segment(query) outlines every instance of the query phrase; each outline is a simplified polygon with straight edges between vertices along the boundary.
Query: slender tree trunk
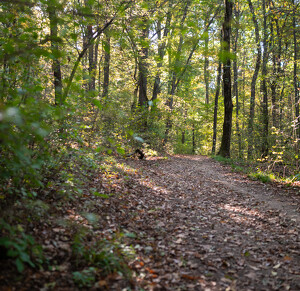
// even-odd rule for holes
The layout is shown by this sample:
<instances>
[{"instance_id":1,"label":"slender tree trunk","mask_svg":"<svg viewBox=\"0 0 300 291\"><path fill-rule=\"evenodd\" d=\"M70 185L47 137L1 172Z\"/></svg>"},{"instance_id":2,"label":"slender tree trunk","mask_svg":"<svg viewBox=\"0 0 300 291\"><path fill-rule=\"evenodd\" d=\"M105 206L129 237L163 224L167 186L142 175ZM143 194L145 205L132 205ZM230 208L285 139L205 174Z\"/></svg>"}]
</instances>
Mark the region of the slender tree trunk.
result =
<instances>
[{"instance_id":1,"label":"slender tree trunk","mask_svg":"<svg viewBox=\"0 0 300 291\"><path fill-rule=\"evenodd\" d=\"M279 106L280 104L279 113L279 129L282 130L283 130L283 126L282 122L283 116L283 108L282 103L284 102L282 102L284 94L285 86L285 81L284 79L281 92L279 98Z\"/></svg>"},{"instance_id":2,"label":"slender tree trunk","mask_svg":"<svg viewBox=\"0 0 300 291\"><path fill-rule=\"evenodd\" d=\"M271 35L272 53L272 57L273 69L272 76L270 84L271 92L271 99L272 105L271 109L272 115L272 123L273 127L277 128L278 126L276 113L277 113L276 107L277 105L276 96L277 92L277 81L278 83L277 76L278 78L277 71L276 53L275 44L275 40L274 33L273 22L271 21L270 25Z\"/></svg>"},{"instance_id":3,"label":"slender tree trunk","mask_svg":"<svg viewBox=\"0 0 300 291\"><path fill-rule=\"evenodd\" d=\"M268 111L268 97L266 81L267 69L268 52L267 37L267 26L266 19L267 21L266 9L266 5L265 0L262 0L263 8L263 18L264 16L263 23L263 52L262 73L262 90L263 94L262 109L263 124L262 139L262 157L266 157L268 154L269 149L268 142L268 126L269 122Z\"/></svg>"},{"instance_id":4,"label":"slender tree trunk","mask_svg":"<svg viewBox=\"0 0 300 291\"><path fill-rule=\"evenodd\" d=\"M95 45L94 61L94 88L96 91L96 86L97 72L101 71L100 70L99 71L97 67L98 65L99 46L99 40L98 40Z\"/></svg>"},{"instance_id":5,"label":"slender tree trunk","mask_svg":"<svg viewBox=\"0 0 300 291\"><path fill-rule=\"evenodd\" d=\"M109 106L109 94L110 72L111 50L111 44L110 42L111 40L109 31L105 31L103 39L104 60L103 67L103 74L102 95L102 103L103 105L106 110ZM104 114L102 114L103 127L103 131L102 135L106 138L110 136L111 134L112 127L113 123L111 119L110 115ZM105 138L105 144L107 145L109 144Z\"/></svg>"},{"instance_id":6,"label":"slender tree trunk","mask_svg":"<svg viewBox=\"0 0 300 291\"><path fill-rule=\"evenodd\" d=\"M231 70L230 47L231 25L232 16L233 0L225 0L225 17L223 25L223 44L224 48L223 48L226 59L223 66L223 79L224 101L224 108L225 112L224 116L223 131L220 150L219 151L219 155L226 157L230 157L230 145L231 141L232 121L232 114L233 106L232 102L231 85Z\"/></svg>"},{"instance_id":7,"label":"slender tree trunk","mask_svg":"<svg viewBox=\"0 0 300 291\"><path fill-rule=\"evenodd\" d=\"M233 63L234 80L233 85L233 93L235 97L236 101L236 129L238 141L238 157L241 158L242 156L242 149L241 136L239 122L239 111L240 107L239 102L238 81L238 74L237 57L235 57ZM237 56L237 49L239 34L239 20L240 12L235 6L234 10L237 26L235 29L235 35L233 51L235 56Z\"/></svg>"},{"instance_id":8,"label":"slender tree trunk","mask_svg":"<svg viewBox=\"0 0 300 291\"><path fill-rule=\"evenodd\" d=\"M92 134L90 135L89 144L91 143L93 135L93 133L98 131L98 124L96 123L100 110L100 108L99 107L95 107L94 116L92 123L91 123L92 125L90 130ZM95 90L96 88L96 72L98 64L98 55L99 45L99 41L97 41L95 45L95 55L94 59L95 65L95 76L94 74L95 82ZM102 56L101 54L98 71L98 89L97 87L99 94L101 91L101 70ZM95 129L96 127L96 131Z\"/></svg>"},{"instance_id":9,"label":"slender tree trunk","mask_svg":"<svg viewBox=\"0 0 300 291\"><path fill-rule=\"evenodd\" d=\"M275 16L270 23L271 36L271 40L270 40L272 47L272 57L273 69L272 76L270 84L271 92L271 99L272 105L271 109L272 121L272 125L276 128L280 127L279 126L278 109L279 104L277 103L279 102L277 97L279 94L278 90L279 78L281 77L282 73L281 63L282 43L282 38L280 30L280 28L278 20ZM277 40L277 45L276 45L274 29L274 23L276 24L277 32L276 30Z\"/></svg>"},{"instance_id":10,"label":"slender tree trunk","mask_svg":"<svg viewBox=\"0 0 300 291\"><path fill-rule=\"evenodd\" d=\"M161 43L160 45L161 39L161 22L162 21L158 20L157 25L157 38L159 43L158 46L158 54L159 60L157 64L157 72L155 76L153 90L152 97L151 101L155 103L158 95L160 92L160 70L162 66L162 60L163 56L161 59L162 52L161 51ZM154 103L152 107L152 108L156 107Z\"/></svg>"},{"instance_id":11,"label":"slender tree trunk","mask_svg":"<svg viewBox=\"0 0 300 291\"><path fill-rule=\"evenodd\" d=\"M110 70L110 37L109 32L105 32L104 37L103 45L104 49L104 58L103 75L104 73L103 80L103 85L102 98L105 104L107 101L107 100L109 92L109 88Z\"/></svg>"},{"instance_id":12,"label":"slender tree trunk","mask_svg":"<svg viewBox=\"0 0 300 291\"><path fill-rule=\"evenodd\" d=\"M218 108L219 96L221 85L221 79L222 67L222 63L220 59L219 58L217 73L216 87L214 104L214 108L213 127L213 136L212 151L212 155L215 155L216 148L217 132L217 126ZM222 29L220 32L220 50L222 50L222 44L223 40Z\"/></svg>"},{"instance_id":13,"label":"slender tree trunk","mask_svg":"<svg viewBox=\"0 0 300 291\"><path fill-rule=\"evenodd\" d=\"M295 2L296 1L292 0L293 8L293 28L294 56L294 77L293 75L294 80L295 108L296 125L297 139L300 139L300 127L299 108L299 83L297 75L297 37L296 32L297 28L296 23L296 7Z\"/></svg>"},{"instance_id":14,"label":"slender tree trunk","mask_svg":"<svg viewBox=\"0 0 300 291\"><path fill-rule=\"evenodd\" d=\"M240 96L241 96L241 100L242 99L240 103L241 105L242 116L246 116L245 105L245 75L246 59L245 48L244 48L242 49L241 50L241 54L243 55L241 67L241 83L240 81L241 92L242 92ZM245 118L242 118L242 133L245 132Z\"/></svg>"},{"instance_id":15,"label":"slender tree trunk","mask_svg":"<svg viewBox=\"0 0 300 291\"><path fill-rule=\"evenodd\" d=\"M94 34L93 38L85 45L84 46L82 50L79 54L74 64L71 72L66 84L65 89L63 93L62 100L63 98L62 102L65 102L66 98L67 98L76 72L79 65L81 61L85 55L88 49L99 36L112 24L116 17L117 16L114 16L102 26L97 28L97 30ZM128 7L124 8L127 9L127 8Z\"/></svg>"},{"instance_id":16,"label":"slender tree trunk","mask_svg":"<svg viewBox=\"0 0 300 291\"><path fill-rule=\"evenodd\" d=\"M135 58L135 67L134 74L133 78L135 82L135 88L133 94L133 101L131 107L131 112L134 113L135 113L136 107L137 109L138 96L138 92L139 86L137 78L138 64L138 60L139 59Z\"/></svg>"},{"instance_id":17,"label":"slender tree trunk","mask_svg":"<svg viewBox=\"0 0 300 291\"><path fill-rule=\"evenodd\" d=\"M192 153L195 154L196 148L195 132L195 125L193 122L192 127Z\"/></svg>"},{"instance_id":18,"label":"slender tree trunk","mask_svg":"<svg viewBox=\"0 0 300 291\"><path fill-rule=\"evenodd\" d=\"M205 37L205 43L204 54L205 58L204 63L204 70L205 88L205 103L208 104L209 104L209 74L208 69L209 65L208 52L208 48L209 40L208 29L207 31L207 35Z\"/></svg>"},{"instance_id":19,"label":"slender tree trunk","mask_svg":"<svg viewBox=\"0 0 300 291\"><path fill-rule=\"evenodd\" d=\"M157 64L157 72L155 78L152 97L153 107L151 108L155 109L156 107L156 102L158 95L160 92L160 77L163 59L165 55L166 49L166 40L169 33L171 18L172 16L171 11L172 5L172 1L169 1L169 9L166 20L163 36L163 40L162 41L161 32L161 21L159 20L157 24L157 32L159 44L158 45L158 54L159 60Z\"/></svg>"},{"instance_id":20,"label":"slender tree trunk","mask_svg":"<svg viewBox=\"0 0 300 291\"><path fill-rule=\"evenodd\" d=\"M7 86L8 88L7 80L7 76L8 66L6 58L6 54L3 59L3 64L2 81L1 94L1 98L2 102L4 102L5 98L7 95Z\"/></svg>"},{"instance_id":21,"label":"slender tree trunk","mask_svg":"<svg viewBox=\"0 0 300 291\"><path fill-rule=\"evenodd\" d=\"M212 155L216 154L215 153L216 148L217 130L217 125L218 107L218 102L220 90L221 76L222 65L221 61L219 61L218 68L217 78L216 87L214 108L214 112L213 129L213 138L212 151Z\"/></svg>"},{"instance_id":22,"label":"slender tree trunk","mask_svg":"<svg viewBox=\"0 0 300 291\"><path fill-rule=\"evenodd\" d=\"M147 64L148 52L148 48L147 46L143 46L140 51L139 56L139 82L138 80L139 86L139 97L138 104L142 109L143 110L147 108L148 107L147 86ZM148 38L149 28L148 24L146 23L142 29L141 39L144 41ZM144 21L147 22L147 20L145 17Z\"/></svg>"},{"instance_id":23,"label":"slender tree trunk","mask_svg":"<svg viewBox=\"0 0 300 291\"><path fill-rule=\"evenodd\" d=\"M53 60L52 67L53 74L54 78L55 100L55 105L60 105L63 103L62 96L62 89L63 91L62 81L61 66L60 61L57 55L59 52L59 48L58 43L59 39L58 34L58 20L55 6L50 2L48 2L48 10L50 25L50 26L51 48L53 56L55 56Z\"/></svg>"},{"instance_id":24,"label":"slender tree trunk","mask_svg":"<svg viewBox=\"0 0 300 291\"><path fill-rule=\"evenodd\" d=\"M181 141L183 145L185 142L185 137L186 127L187 119L186 121L187 117L187 109L184 109L184 115L183 113L184 118L183 127L182 133L182 137Z\"/></svg>"},{"instance_id":25,"label":"slender tree trunk","mask_svg":"<svg viewBox=\"0 0 300 291\"><path fill-rule=\"evenodd\" d=\"M93 42L92 46L91 44L88 51L89 69L89 75L88 90L90 91L94 91L95 89L95 75L96 65L94 57L94 53L95 45ZM88 25L87 30L87 36L89 41L92 39L93 35L93 30L92 25Z\"/></svg>"},{"instance_id":26,"label":"slender tree trunk","mask_svg":"<svg viewBox=\"0 0 300 291\"><path fill-rule=\"evenodd\" d=\"M251 0L248 0L249 7L252 14L252 20L254 25L255 31L255 38L257 49L257 55L255 68L252 79L251 84L250 110L249 116L248 131L248 150L247 155L249 160L253 158L253 128L254 122L255 106L256 84L259 71L261 62L261 48L260 41L258 24L254 10Z\"/></svg>"},{"instance_id":27,"label":"slender tree trunk","mask_svg":"<svg viewBox=\"0 0 300 291\"><path fill-rule=\"evenodd\" d=\"M148 46L146 45L142 45L142 47L139 52L138 63L139 72L138 79L138 107L140 115L139 116L140 120L139 122L139 126L141 131L145 131L148 125L147 126L148 120L147 122L148 116L148 108L149 104L148 103L147 91L148 75L147 61L148 57ZM141 32L141 37L143 43L144 41L148 39L149 29L148 21L147 17L144 17L144 21L143 26Z\"/></svg>"},{"instance_id":28,"label":"slender tree trunk","mask_svg":"<svg viewBox=\"0 0 300 291\"><path fill-rule=\"evenodd\" d=\"M175 59L173 66L175 66L171 69L170 76L170 83L168 95L169 95L168 99L166 103L170 110L170 114L167 117L165 135L163 142L163 146L167 143L170 130L171 130L172 126L171 114L173 109L173 101L174 95L178 85L179 80L180 80L175 71L179 66L179 63L182 50L183 42L183 36L181 32ZM190 0L188 0L185 6L185 8L181 21L181 30L182 28L184 23L187 15L188 8L190 4Z\"/></svg>"}]
</instances>

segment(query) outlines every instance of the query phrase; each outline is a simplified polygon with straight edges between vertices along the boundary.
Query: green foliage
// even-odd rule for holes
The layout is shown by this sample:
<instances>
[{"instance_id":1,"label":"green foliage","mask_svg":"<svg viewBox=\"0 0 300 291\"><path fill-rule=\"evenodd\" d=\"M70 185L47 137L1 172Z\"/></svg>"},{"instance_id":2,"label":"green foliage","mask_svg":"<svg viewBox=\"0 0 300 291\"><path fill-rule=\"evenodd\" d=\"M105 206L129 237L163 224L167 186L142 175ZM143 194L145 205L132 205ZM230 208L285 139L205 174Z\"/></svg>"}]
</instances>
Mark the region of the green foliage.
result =
<instances>
[{"instance_id":1,"label":"green foliage","mask_svg":"<svg viewBox=\"0 0 300 291\"><path fill-rule=\"evenodd\" d=\"M96 268L98 268L102 275L106 275L117 272L121 274L127 278L131 276L129 267L127 265L126 260L132 255L126 250L124 249L118 239L110 240L104 239L100 241L92 242L90 243L88 249L86 246L87 242L85 240L85 232L83 230L76 235L72 246L73 254L76 260L78 266L88 264Z\"/></svg>"},{"instance_id":2,"label":"green foliage","mask_svg":"<svg viewBox=\"0 0 300 291\"><path fill-rule=\"evenodd\" d=\"M40 116L36 114L37 108L43 104L38 104L32 103L30 107L20 107L22 108L8 106L3 108L0 113L0 151L2 158L0 162L0 183L2 186L2 192L7 193L14 192L20 195L32 197L36 195L31 191L29 189L33 187L43 187L41 171L47 160L49 160L48 147L46 140L48 129L43 119L47 117L47 111L42 112Z\"/></svg>"},{"instance_id":3,"label":"green foliage","mask_svg":"<svg viewBox=\"0 0 300 291\"><path fill-rule=\"evenodd\" d=\"M232 159L220 156L216 155L218 156L213 156L214 159L219 162L229 165L233 165L233 161Z\"/></svg>"},{"instance_id":4,"label":"green foliage","mask_svg":"<svg viewBox=\"0 0 300 291\"><path fill-rule=\"evenodd\" d=\"M97 269L93 267L89 267L89 268L79 271L73 272L73 279L76 285L80 288L88 287L92 287L95 282L96 278L95 272L96 274Z\"/></svg>"},{"instance_id":5,"label":"green foliage","mask_svg":"<svg viewBox=\"0 0 300 291\"><path fill-rule=\"evenodd\" d=\"M15 204L15 206L21 209L22 209L18 214L26 217L26 220L30 222L34 222L32 221L38 222L42 219L47 219L49 216L49 212L50 206L41 200L39 199L32 199L25 198L18 200Z\"/></svg>"},{"instance_id":6,"label":"green foliage","mask_svg":"<svg viewBox=\"0 0 300 291\"><path fill-rule=\"evenodd\" d=\"M44 259L41 246L37 245L34 240L33 237L25 233L21 226L13 226L1 220L0 225L1 233L0 242L0 246L7 248L7 256L13 258L15 262L18 272L23 272L26 264L32 267L39 267L43 263Z\"/></svg>"},{"instance_id":7,"label":"green foliage","mask_svg":"<svg viewBox=\"0 0 300 291\"><path fill-rule=\"evenodd\" d=\"M257 172L251 173L248 175L251 179L258 180L259 180L264 183L267 183L275 180L275 178L274 174L270 173L269 174L264 172L261 172L259 169Z\"/></svg>"}]
</instances>

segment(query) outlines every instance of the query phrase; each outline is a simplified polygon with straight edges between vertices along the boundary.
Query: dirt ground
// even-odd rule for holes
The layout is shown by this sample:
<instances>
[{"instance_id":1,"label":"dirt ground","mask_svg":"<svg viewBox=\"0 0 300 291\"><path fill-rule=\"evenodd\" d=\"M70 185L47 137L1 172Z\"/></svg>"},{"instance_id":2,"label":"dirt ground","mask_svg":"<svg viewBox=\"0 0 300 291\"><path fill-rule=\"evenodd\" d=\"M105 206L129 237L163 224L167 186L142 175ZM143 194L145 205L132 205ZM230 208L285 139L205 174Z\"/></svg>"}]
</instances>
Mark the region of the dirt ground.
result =
<instances>
[{"instance_id":1,"label":"dirt ground","mask_svg":"<svg viewBox=\"0 0 300 291\"><path fill-rule=\"evenodd\" d=\"M95 173L89 183L81 199L65 204L59 215L77 220L82 210L99 215L100 219L93 233L93 239L99 240L118 232L125 233L124 244L134 249L134 255L128 263L133 273L133 277L129 283L118 276L112 276L99 280L90 288L81 288L87 290L227 290L300 290L300 188L288 187L278 184L264 184L258 181L253 181L241 174L233 173L230 168L204 156L175 156L167 158L158 157L145 160L119 160L115 170L119 173L108 177ZM27 272L24 280L12 283L13 276L7 277L2 269L0 276L0 290L78 290L72 279L73 262L71 252L71 236L64 227L56 225L57 217L53 220L48 219L47 223L36 227L35 231L51 261L54 257L59 266L55 270L49 271ZM98 197L91 197L88 190L94 187L100 193L114 193L108 200Z\"/></svg>"},{"instance_id":2,"label":"dirt ground","mask_svg":"<svg viewBox=\"0 0 300 291\"><path fill-rule=\"evenodd\" d=\"M139 230L144 232L145 239L144 243L152 247L155 251L153 259L148 260L147 267L154 271L153 287L169 290L300 290L300 227L299 196L296 189L290 190L278 185L272 185L250 180L243 175L231 172L230 168L203 156L176 156L166 160L130 161L131 166L142 170L143 173L138 186L141 194L139 206L145 213L123 226L134 232Z\"/></svg>"}]
</instances>

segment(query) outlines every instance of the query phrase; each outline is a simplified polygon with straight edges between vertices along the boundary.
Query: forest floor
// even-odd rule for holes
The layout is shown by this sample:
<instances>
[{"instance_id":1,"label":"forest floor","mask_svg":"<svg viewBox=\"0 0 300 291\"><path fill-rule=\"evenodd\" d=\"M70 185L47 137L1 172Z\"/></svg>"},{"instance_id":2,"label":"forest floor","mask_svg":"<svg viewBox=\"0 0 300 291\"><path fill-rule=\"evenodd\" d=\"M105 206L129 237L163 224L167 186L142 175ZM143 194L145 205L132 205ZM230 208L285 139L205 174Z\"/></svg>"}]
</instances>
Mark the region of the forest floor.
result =
<instances>
[{"instance_id":1,"label":"forest floor","mask_svg":"<svg viewBox=\"0 0 300 291\"><path fill-rule=\"evenodd\" d=\"M0 273L0 290L75 290L80 287L86 290L269 290L300 290L300 188L251 180L242 174L232 172L231 168L204 156L177 156L165 158L155 157L146 160L120 159L112 166L110 173L93 173L80 198L62 203L52 210L52 214L43 225L37 223L32 227L50 262L58 266L49 270L27 270L23 276L15 281L12 266L2 267ZM132 254L127 256L126 263L131 271L131 276L127 277L118 272L92 277L90 286L87 277L74 281L74 271L88 266L78 264L75 269L74 248L74 231L76 223L86 225L91 231L85 238L85 249L92 249L93 242L105 239L120 244L114 250L126 249ZM89 225L89 221L82 213L97 215L97 223ZM73 222L72 227L58 223L58 216ZM93 196L88 189L96 189ZM48 204L55 205L55 199Z\"/></svg>"}]
</instances>

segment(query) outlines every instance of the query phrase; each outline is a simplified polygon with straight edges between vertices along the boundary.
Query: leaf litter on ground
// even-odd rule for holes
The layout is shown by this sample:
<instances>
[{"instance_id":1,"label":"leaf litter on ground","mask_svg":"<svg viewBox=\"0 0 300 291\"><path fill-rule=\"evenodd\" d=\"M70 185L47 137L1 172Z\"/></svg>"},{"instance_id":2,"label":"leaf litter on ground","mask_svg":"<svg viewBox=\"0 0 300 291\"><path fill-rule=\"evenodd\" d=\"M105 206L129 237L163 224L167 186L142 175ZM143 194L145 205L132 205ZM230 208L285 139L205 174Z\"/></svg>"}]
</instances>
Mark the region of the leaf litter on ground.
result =
<instances>
[{"instance_id":1,"label":"leaf litter on ground","mask_svg":"<svg viewBox=\"0 0 300 291\"><path fill-rule=\"evenodd\" d=\"M118 159L107 171L95 171L85 183L82 193L74 199L58 200L48 197L51 215L45 222L35 222L33 231L42 245L49 265L39 270L30 269L23 274L23 279L13 283L14 273L11 265L6 272L0 271L1 287L23 287L29 290L33 285L45 290L50 288L72 290L83 287L97 290L208 290L300 290L300 279L299 196L293 194L291 190L250 180L245 176L231 172L228 168L209 158L200 156L174 156L167 159L154 158L147 160Z\"/></svg>"}]
</instances>

